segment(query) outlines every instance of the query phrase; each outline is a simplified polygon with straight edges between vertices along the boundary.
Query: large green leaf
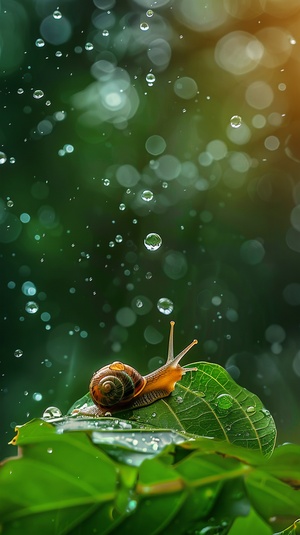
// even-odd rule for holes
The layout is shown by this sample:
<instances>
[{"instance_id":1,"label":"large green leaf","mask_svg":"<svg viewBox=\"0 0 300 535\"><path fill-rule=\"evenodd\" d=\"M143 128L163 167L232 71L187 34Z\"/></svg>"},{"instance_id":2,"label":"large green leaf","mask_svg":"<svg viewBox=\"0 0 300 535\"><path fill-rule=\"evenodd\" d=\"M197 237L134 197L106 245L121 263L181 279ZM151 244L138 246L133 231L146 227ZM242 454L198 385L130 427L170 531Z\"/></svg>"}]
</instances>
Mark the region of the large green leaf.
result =
<instances>
[{"instance_id":1,"label":"large green leaf","mask_svg":"<svg viewBox=\"0 0 300 535\"><path fill-rule=\"evenodd\" d=\"M37 419L20 427L14 441L22 450L22 456L6 461L0 469L0 516L3 535L18 535L22 532L62 535L86 533L124 535L140 533L144 535L200 533L235 535L238 526L242 535L251 535L255 532L268 535L295 522L300 505L299 493L284 482L287 478L281 461L280 480L276 474L278 466L259 452L205 437L175 445L171 439L183 440L182 435L168 436L167 446L152 450L156 438L161 440L163 431L138 430L136 424L118 419L103 418L91 420L63 418L50 423ZM288 478L292 465L300 463L300 446L286 445L278 449L278 459L286 459ZM116 455L111 456L117 446L122 449L122 462L116 461ZM138 466L132 466L136 446L141 459ZM139 431L145 440L143 453L139 440L133 442Z\"/></svg>"},{"instance_id":2,"label":"large green leaf","mask_svg":"<svg viewBox=\"0 0 300 535\"><path fill-rule=\"evenodd\" d=\"M213 363L199 362L188 366L198 367L198 372L188 373L177 383L174 391L171 395L148 406L133 410L128 409L118 413L119 417L157 428L170 429L174 431L185 432L195 436L205 436L219 439L248 448L260 450L265 456L270 456L274 448L276 437L276 427L270 412L265 408L258 397L236 383L223 367ZM86 396L75 404L72 408L78 408L85 403L92 404L90 397Z\"/></svg>"}]
</instances>

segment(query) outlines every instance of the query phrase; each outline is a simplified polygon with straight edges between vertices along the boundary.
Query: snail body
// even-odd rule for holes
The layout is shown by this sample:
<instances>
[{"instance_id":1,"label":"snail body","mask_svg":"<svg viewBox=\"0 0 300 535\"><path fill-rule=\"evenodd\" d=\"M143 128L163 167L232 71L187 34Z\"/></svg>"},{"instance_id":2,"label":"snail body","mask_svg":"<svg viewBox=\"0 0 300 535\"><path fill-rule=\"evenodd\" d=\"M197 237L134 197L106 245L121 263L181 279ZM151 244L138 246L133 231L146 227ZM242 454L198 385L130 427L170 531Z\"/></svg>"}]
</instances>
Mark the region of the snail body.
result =
<instances>
[{"instance_id":1,"label":"snail body","mask_svg":"<svg viewBox=\"0 0 300 535\"><path fill-rule=\"evenodd\" d=\"M174 390L176 382L180 380L185 373L191 371L197 371L197 368L182 368L179 363L182 358L198 341L194 340L174 358L173 343L174 327L175 321L170 321L170 330L167 362L161 367L145 376L143 376L136 370L130 366L118 361L104 367L94 373L91 380L89 388L90 394L95 406L83 408L78 411L82 414L97 416L102 416L128 408L133 409L148 405L159 399L166 397Z\"/></svg>"}]
</instances>

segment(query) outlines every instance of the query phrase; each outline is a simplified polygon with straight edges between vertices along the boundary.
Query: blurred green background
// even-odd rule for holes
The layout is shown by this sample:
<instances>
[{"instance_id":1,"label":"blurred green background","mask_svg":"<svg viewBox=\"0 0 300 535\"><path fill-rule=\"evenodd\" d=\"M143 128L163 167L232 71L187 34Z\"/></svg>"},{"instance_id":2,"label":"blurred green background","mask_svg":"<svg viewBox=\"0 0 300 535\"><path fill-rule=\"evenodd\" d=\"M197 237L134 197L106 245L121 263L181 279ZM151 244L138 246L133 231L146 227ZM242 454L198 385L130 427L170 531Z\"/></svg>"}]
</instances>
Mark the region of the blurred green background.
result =
<instances>
[{"instance_id":1,"label":"blurred green background","mask_svg":"<svg viewBox=\"0 0 300 535\"><path fill-rule=\"evenodd\" d=\"M112 360L123 360L145 374L162 364L166 357L170 318L175 320L175 349L177 353L195 337L200 341L184 361L208 360L224 365L238 383L256 393L275 417L279 432L279 442L300 440L299 415L300 352L299 348L300 266L300 137L299 100L300 78L300 8L298 0L269 0L154 0L61 0L2 0L0 15L0 152L1 424L1 457L14 454L7 442L13 437L15 425L40 416L50 404L65 411L87 391L91 373ZM146 239L151 232L159 235L160 239Z\"/></svg>"}]
</instances>

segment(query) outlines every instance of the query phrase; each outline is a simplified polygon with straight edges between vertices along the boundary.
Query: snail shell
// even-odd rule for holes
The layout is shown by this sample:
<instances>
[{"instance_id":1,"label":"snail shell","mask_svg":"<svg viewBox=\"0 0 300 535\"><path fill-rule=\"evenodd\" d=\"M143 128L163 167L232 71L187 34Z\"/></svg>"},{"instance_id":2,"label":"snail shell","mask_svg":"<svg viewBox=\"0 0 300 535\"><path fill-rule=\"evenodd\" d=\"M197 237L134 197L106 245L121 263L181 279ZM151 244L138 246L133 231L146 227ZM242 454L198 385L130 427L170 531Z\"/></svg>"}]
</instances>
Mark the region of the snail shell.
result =
<instances>
[{"instance_id":1,"label":"snail shell","mask_svg":"<svg viewBox=\"0 0 300 535\"><path fill-rule=\"evenodd\" d=\"M144 387L147 380L133 368L118 361L113 363L98 370L92 377L90 384L90 394L95 404L104 407L110 407L120 403L126 403L139 394Z\"/></svg>"},{"instance_id":2,"label":"snail shell","mask_svg":"<svg viewBox=\"0 0 300 535\"><path fill-rule=\"evenodd\" d=\"M170 331L167 362L161 367L146 376L142 376L139 372L132 367L121 362L117 361L98 370L92 377L90 384L90 394L95 406L79 409L75 409L74 413L84 414L94 416L100 416L127 408L133 409L148 405L159 399L166 397L174 390L176 382L179 381L186 372L197 371L197 368L183 368L179 363L182 358L198 341L194 340L174 358L173 343L174 321L170 321Z\"/></svg>"}]
</instances>

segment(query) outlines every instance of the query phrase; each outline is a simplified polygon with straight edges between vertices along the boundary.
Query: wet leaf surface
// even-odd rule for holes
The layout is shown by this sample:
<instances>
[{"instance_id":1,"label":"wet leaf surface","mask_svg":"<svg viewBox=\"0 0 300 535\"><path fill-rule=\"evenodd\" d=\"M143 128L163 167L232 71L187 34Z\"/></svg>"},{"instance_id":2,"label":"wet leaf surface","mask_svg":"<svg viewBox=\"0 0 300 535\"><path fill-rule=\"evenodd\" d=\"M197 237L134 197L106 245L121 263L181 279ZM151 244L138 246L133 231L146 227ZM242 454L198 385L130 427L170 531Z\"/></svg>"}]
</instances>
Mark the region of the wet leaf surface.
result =
<instances>
[{"instance_id":1,"label":"wet leaf surface","mask_svg":"<svg viewBox=\"0 0 300 535\"><path fill-rule=\"evenodd\" d=\"M129 534L142 532L146 535L177 533L181 535L198 532L223 535L251 535L255 532L266 535L285 529L284 533L297 533L297 513L300 507L300 494L284 481L286 475L282 468L279 480L277 473L277 463L256 451L205 437L176 444L183 437L154 429L150 431L152 444L162 442L155 452L148 444L143 452L133 441L140 431L140 438L149 438L149 429L138 430L135 423L117 419L91 419L55 418L52 423L41 420L34 420L20 427L13 442L21 448L22 456L7 460L0 468L0 515L3 534L15 535L21 532L37 533L47 525L46 533L55 535L87 533L110 534ZM293 464L300 462L300 447L287 444L275 450L274 459L285 459L287 475L291 472ZM123 448L123 458L116 459L114 448ZM141 461L137 467L131 460L138 451ZM285 528L294 522L291 532ZM153 456L149 458L149 446ZM113 435L116 443L110 442Z\"/></svg>"},{"instance_id":2,"label":"wet leaf surface","mask_svg":"<svg viewBox=\"0 0 300 535\"><path fill-rule=\"evenodd\" d=\"M274 448L276 437L276 428L275 423L270 413L256 395L238 385L231 377L224 368L216 364L201 362L191 364L197 367L198 371L191 374L185 374L177 384L171 396L160 400L146 407L134 410L124 410L116 415L137 422L141 425L149 425L154 427L175 430L179 432L186 432L194 436L205 436L215 438L248 448L260 450L265 456L270 456ZM88 395L75 404L71 409L79 407L84 403L93 404Z\"/></svg>"}]
</instances>

